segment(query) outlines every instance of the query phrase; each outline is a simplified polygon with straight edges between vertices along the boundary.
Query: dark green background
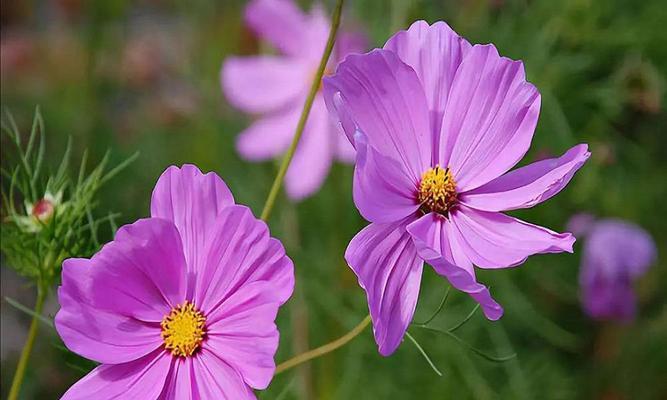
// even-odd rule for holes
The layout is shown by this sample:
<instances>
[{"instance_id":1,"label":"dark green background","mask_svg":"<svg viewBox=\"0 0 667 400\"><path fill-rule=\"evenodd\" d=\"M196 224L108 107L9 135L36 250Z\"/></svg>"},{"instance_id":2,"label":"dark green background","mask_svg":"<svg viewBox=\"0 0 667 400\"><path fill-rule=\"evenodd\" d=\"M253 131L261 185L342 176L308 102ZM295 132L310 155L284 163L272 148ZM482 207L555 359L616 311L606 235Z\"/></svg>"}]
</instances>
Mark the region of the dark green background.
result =
<instances>
[{"instance_id":1,"label":"dark green background","mask_svg":"<svg viewBox=\"0 0 667 400\"><path fill-rule=\"evenodd\" d=\"M561 153L578 142L588 142L593 156L564 191L546 204L513 214L559 231L574 212L588 211L604 217L623 217L646 227L659 246L659 261L637 284L640 311L634 324L595 323L582 314L578 300L577 279L581 242L575 245L576 254L534 256L519 269L478 272L481 281L493 286L494 296L507 310L501 321L492 324L478 312L459 333L468 342L492 354L518 353L517 359L501 364L490 363L443 335L410 329L445 376L437 377L411 343L406 341L390 359L379 356L369 330L340 351L317 360L306 367L278 376L260 398L351 399L449 398L454 399L667 399L667 327L665 255L667 239L667 114L664 107L667 64L667 15L665 1L580 0L452 1L348 0L343 24L366 30L373 48L416 19L444 20L473 43L494 43L502 54L525 62L528 77L542 92L542 112L532 147L524 162ZM36 104L40 104L46 123L50 158L57 161L70 135L78 157L88 147L97 161L108 147L116 163L138 150L141 157L103 189L99 211L122 211L122 224L147 214L152 185L168 165L189 162L222 175L239 202L250 205L258 215L277 167L274 163L252 164L240 160L233 148L235 135L251 121L226 103L217 80L222 60L231 54L252 54L263 48L243 26L241 1L2 1L2 107L10 110L26 130ZM341 257L348 241L364 225L351 200L351 166L336 165L319 193L296 206L281 198L270 222L273 235L284 241L297 269L297 294L280 312L281 345L276 360L284 360L300 348L317 346L342 334L361 320L367 311L364 294ZM63 351L55 332L43 327L23 391L23 399L55 399L91 365ZM29 319L2 303L2 397L6 394ZM447 283L426 268L415 320L423 319L437 306ZM449 304L434 324L443 327L454 325L475 305L467 296L453 291ZM32 289L3 268L3 293L31 304Z\"/></svg>"}]
</instances>

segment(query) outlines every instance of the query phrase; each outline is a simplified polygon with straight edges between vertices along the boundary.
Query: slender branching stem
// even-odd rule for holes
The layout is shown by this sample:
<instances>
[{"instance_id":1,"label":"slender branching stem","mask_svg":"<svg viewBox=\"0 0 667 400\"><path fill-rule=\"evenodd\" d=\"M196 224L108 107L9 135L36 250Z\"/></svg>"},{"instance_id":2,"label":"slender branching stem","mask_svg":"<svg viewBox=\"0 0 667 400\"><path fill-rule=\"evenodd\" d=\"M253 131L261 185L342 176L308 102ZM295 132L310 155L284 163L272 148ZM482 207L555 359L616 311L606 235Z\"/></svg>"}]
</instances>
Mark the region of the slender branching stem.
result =
<instances>
[{"instance_id":1,"label":"slender branching stem","mask_svg":"<svg viewBox=\"0 0 667 400\"><path fill-rule=\"evenodd\" d=\"M319 65L313 80L296 128L295 133L289 148L284 156L265 203L261 216L262 220L267 221L270 215L277 197L279 193L287 171L303 132L311 109L315 98L320 88L323 75L328 61L333 49L337 32L339 27L344 0L338 0L332 19L331 27L326 45Z\"/></svg>"},{"instance_id":2,"label":"slender branching stem","mask_svg":"<svg viewBox=\"0 0 667 400\"><path fill-rule=\"evenodd\" d=\"M338 0L332 18L332 22L327 42L300 116L293 139L282 161L264 205L261 217L265 222L269 219L286 174L303 132L315 98L320 88L322 78L335 43L336 36L340 23L344 0ZM363 321L343 336L322 346L298 355L278 365L274 374L278 374L303 363L331 352L344 345L361 333L371 320L370 316L366 316Z\"/></svg>"},{"instance_id":3,"label":"slender branching stem","mask_svg":"<svg viewBox=\"0 0 667 400\"><path fill-rule=\"evenodd\" d=\"M362 332L370 324L371 320L370 316L366 316L361 322L350 331L341 337L324 345L298 355L278 365L275 372L276 375L287 370L297 366L310 360L321 356L331 352L345 345Z\"/></svg>"},{"instance_id":4,"label":"slender branching stem","mask_svg":"<svg viewBox=\"0 0 667 400\"><path fill-rule=\"evenodd\" d=\"M34 344L37 334L40 321L40 317L47 291L45 290L39 284L36 302L34 309L34 314L30 326L27 339L21 353L20 357L7 400L14 400L18 399L20 390L25 374L28 363Z\"/></svg>"}]
</instances>

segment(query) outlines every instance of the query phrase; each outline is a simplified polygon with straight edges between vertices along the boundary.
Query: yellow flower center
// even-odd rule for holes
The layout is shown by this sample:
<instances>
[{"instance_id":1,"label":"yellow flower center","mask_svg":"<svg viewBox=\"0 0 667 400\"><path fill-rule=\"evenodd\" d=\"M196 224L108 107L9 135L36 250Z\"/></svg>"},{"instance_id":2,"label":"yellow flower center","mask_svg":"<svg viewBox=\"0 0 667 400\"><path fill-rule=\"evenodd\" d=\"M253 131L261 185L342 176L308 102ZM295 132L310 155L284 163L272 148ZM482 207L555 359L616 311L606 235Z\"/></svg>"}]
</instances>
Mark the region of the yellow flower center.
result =
<instances>
[{"instance_id":1,"label":"yellow flower center","mask_svg":"<svg viewBox=\"0 0 667 400\"><path fill-rule=\"evenodd\" d=\"M429 168L422 176L419 188L418 199L421 206L421 210L426 213L431 212L436 212L445 215L457 201L456 183L449 168L443 169L437 164L434 168Z\"/></svg>"},{"instance_id":2,"label":"yellow flower center","mask_svg":"<svg viewBox=\"0 0 667 400\"><path fill-rule=\"evenodd\" d=\"M161 333L166 349L171 351L172 355L186 357L191 356L200 346L205 336L206 332L205 327L206 319L200 311L198 311L192 303L186 301L183 305L177 306L171 310L169 314L164 317L161 323L162 332Z\"/></svg>"}]
</instances>

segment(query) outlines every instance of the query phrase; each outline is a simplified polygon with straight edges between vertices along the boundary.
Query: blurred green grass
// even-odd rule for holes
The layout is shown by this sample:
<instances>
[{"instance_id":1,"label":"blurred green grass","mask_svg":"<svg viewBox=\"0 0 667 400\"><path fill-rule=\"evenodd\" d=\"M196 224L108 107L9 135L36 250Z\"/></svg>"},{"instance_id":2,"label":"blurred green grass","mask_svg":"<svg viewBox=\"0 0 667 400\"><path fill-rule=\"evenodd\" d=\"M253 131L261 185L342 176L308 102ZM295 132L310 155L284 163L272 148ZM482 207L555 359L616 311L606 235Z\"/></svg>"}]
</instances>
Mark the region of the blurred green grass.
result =
<instances>
[{"instance_id":1,"label":"blurred green grass","mask_svg":"<svg viewBox=\"0 0 667 400\"><path fill-rule=\"evenodd\" d=\"M157 177L170 164L192 163L222 175L237 199L259 213L277 166L273 163L251 164L240 160L233 149L234 137L251 120L227 105L218 83L220 63L227 55L255 53L261 46L242 25L242 1L142 1L86 2L78 0L2 2L2 103L25 128L37 103L42 107L50 146L56 158L71 135L78 155L87 147L98 161L108 147L116 163L139 150L141 158L104 188L100 210L122 211L122 223L147 215L150 193ZM469 0L465 1L349 0L344 23L366 29L373 46L381 46L392 33L417 19L444 20L473 43L495 43L502 55L524 60L528 77L542 92L542 113L527 161L561 153L576 142L589 142L593 156L565 191L547 203L515 215L560 231L571 214L580 211L629 219L651 231L662 255L667 251L667 156L665 76L667 69L667 18L664 1L594 0ZM445 336L411 329L445 377L436 376L409 341L404 343L390 359L378 355L369 330L346 347L303 368L278 376L260 398L366 399L445 398L470 399L664 399L667 394L667 319L664 258L639 282L640 312L635 324L624 326L589 321L581 312L577 296L578 254L534 256L520 268L496 272L480 271L481 281L488 283L507 312L500 322L490 323L479 313L458 333L467 341L493 354L518 353L517 359L501 364L489 363ZM297 296L280 312L281 344L276 360L285 360L299 348L316 346L339 336L360 321L366 313L365 296L341 257L348 241L364 224L351 201L351 166L336 165L319 194L295 206L282 198L270 223L273 235L284 241L297 267ZM59 349L60 340L44 328L25 388L24 398L52 398L58 396L91 365ZM447 284L427 267L415 320L423 319L436 307ZM453 292L447 307L434 323L445 328L458 322L474 305L466 296ZM16 360L16 353L2 361L2 397L6 394Z\"/></svg>"}]
</instances>

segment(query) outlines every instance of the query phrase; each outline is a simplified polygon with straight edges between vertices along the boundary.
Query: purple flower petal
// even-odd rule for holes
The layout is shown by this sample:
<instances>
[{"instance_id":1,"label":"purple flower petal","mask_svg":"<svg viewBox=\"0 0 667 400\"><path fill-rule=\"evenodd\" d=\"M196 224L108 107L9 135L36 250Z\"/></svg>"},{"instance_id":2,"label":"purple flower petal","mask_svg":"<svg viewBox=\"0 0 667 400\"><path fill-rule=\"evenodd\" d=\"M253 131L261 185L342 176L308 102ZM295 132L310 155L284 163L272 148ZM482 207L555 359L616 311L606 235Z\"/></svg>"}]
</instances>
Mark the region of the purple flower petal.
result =
<instances>
[{"instance_id":1,"label":"purple flower petal","mask_svg":"<svg viewBox=\"0 0 667 400\"><path fill-rule=\"evenodd\" d=\"M267 281L273 285L273 290L282 305L291 296L294 284L293 262L285 255L285 250L279 241L270 237L266 223L255 218L250 210L244 206L228 206L213 223L215 228L209 232L205 266L197 275L194 301L206 315L211 312L242 287L256 281Z\"/></svg>"},{"instance_id":2,"label":"purple flower petal","mask_svg":"<svg viewBox=\"0 0 667 400\"><path fill-rule=\"evenodd\" d=\"M480 211L459 204L459 208L450 213L451 222L456 227L454 233L466 256L476 265L482 268L503 268L516 266L524 262L531 255L545 253L572 252L572 248L575 238L569 233L560 234L552 231L508 216L501 213Z\"/></svg>"},{"instance_id":3,"label":"purple flower petal","mask_svg":"<svg viewBox=\"0 0 667 400\"><path fill-rule=\"evenodd\" d=\"M366 138L360 131L355 134L356 141L357 157L354 174L353 189L353 195L355 204L362 215L366 220L377 223L386 223L400 220L416 212L419 207L416 197L418 183L412 180L398 162L379 153L371 146L367 144Z\"/></svg>"},{"instance_id":4,"label":"purple flower petal","mask_svg":"<svg viewBox=\"0 0 667 400\"><path fill-rule=\"evenodd\" d=\"M238 373L222 359L223 355L216 354L206 348L202 348L201 352L193 359L194 365L193 370L199 396L202 399L223 399L246 400L254 400L256 398L253 392Z\"/></svg>"},{"instance_id":5,"label":"purple flower petal","mask_svg":"<svg viewBox=\"0 0 667 400\"><path fill-rule=\"evenodd\" d=\"M583 165L590 155L587 144L581 144L572 148L559 158L542 160L510 172L474 190L461 194L460 199L469 206L483 211L504 211L530 207L547 200L562 190L569 182L577 170Z\"/></svg>"},{"instance_id":6,"label":"purple flower petal","mask_svg":"<svg viewBox=\"0 0 667 400\"><path fill-rule=\"evenodd\" d=\"M298 107L310 84L308 76L315 73L308 64L296 59L277 56L254 56L252 57L230 57L226 59L221 71L221 82L223 90L229 102L238 108L252 113L275 112L290 105Z\"/></svg>"},{"instance_id":7,"label":"purple flower petal","mask_svg":"<svg viewBox=\"0 0 667 400\"><path fill-rule=\"evenodd\" d=\"M324 79L324 96L330 111L336 115L350 141L354 144L355 131L360 130L368 139L368 143L382 154L403 164L414 181L418 181L422 174L431 163L431 147L428 110L425 96L418 77L412 68L405 64L393 53L389 51L377 49L365 55L350 55L339 65L335 75Z\"/></svg>"},{"instance_id":8,"label":"purple flower petal","mask_svg":"<svg viewBox=\"0 0 667 400\"><path fill-rule=\"evenodd\" d=\"M248 25L261 37L286 54L293 55L297 55L303 53L303 41L304 35L308 35L308 18L292 0L253 0L246 6L245 15L245 19Z\"/></svg>"},{"instance_id":9,"label":"purple flower petal","mask_svg":"<svg viewBox=\"0 0 667 400\"><path fill-rule=\"evenodd\" d=\"M58 299L61 307L55 318L55 328L68 349L84 357L103 363L122 363L135 360L157 349L162 343L159 325L147 323L130 317L100 310L90 305L90 292L92 283L90 277L91 261L87 259L67 259L63 264L62 277L62 285L58 290Z\"/></svg>"},{"instance_id":10,"label":"purple flower petal","mask_svg":"<svg viewBox=\"0 0 667 400\"><path fill-rule=\"evenodd\" d=\"M237 291L222 304L207 316L208 332L206 347L216 354L222 355L226 363L240 373L246 383L256 389L265 389L271 381L275 370L274 356L278 347L279 335L277 328L274 323L280 302L276 295L272 284L262 281L258 281L246 285Z\"/></svg>"},{"instance_id":11,"label":"purple flower petal","mask_svg":"<svg viewBox=\"0 0 667 400\"><path fill-rule=\"evenodd\" d=\"M448 165L452 170L460 192L472 190L496 178L509 170L524 156L530 145L539 114L540 96L536 88L526 81L522 62L500 57L494 45L475 45L466 55L457 72L452 85L442 122L442 133L439 154L440 165Z\"/></svg>"},{"instance_id":12,"label":"purple flower petal","mask_svg":"<svg viewBox=\"0 0 667 400\"><path fill-rule=\"evenodd\" d=\"M162 350L158 350L137 360L121 364L106 364L99 366L75 384L62 396L60 400L117 399L121 398L128 399L158 399L162 391L171 367L172 358L170 354Z\"/></svg>"},{"instance_id":13,"label":"purple flower petal","mask_svg":"<svg viewBox=\"0 0 667 400\"><path fill-rule=\"evenodd\" d=\"M286 175L285 180L286 192L290 199L300 200L314 193L323 183L329 171L332 162L334 145L330 122L324 102L321 96L316 96L306 126ZM294 124L292 130L296 129Z\"/></svg>"},{"instance_id":14,"label":"purple flower petal","mask_svg":"<svg viewBox=\"0 0 667 400\"><path fill-rule=\"evenodd\" d=\"M445 277L453 287L470 295L475 301L479 303L486 317L491 320L497 320L503 315L503 309L491 296L487 287L477 282L473 266L470 260L464 253L453 230L452 223L437 213L429 213L406 227L414 242L420 257L433 266L437 273Z\"/></svg>"},{"instance_id":15,"label":"purple flower petal","mask_svg":"<svg viewBox=\"0 0 667 400\"><path fill-rule=\"evenodd\" d=\"M173 358L173 367L167 379L160 399L169 400L197 400L201 399L197 391L197 386L194 380L194 363L191 357L184 358L180 357Z\"/></svg>"},{"instance_id":16,"label":"purple flower petal","mask_svg":"<svg viewBox=\"0 0 667 400\"><path fill-rule=\"evenodd\" d=\"M294 134L295 128L301 113L301 106L294 106L262 118L255 122L249 127L239 134L236 143L237 150L241 156L247 160L254 161L258 161L270 159L284 152L289 146Z\"/></svg>"},{"instance_id":17,"label":"purple flower petal","mask_svg":"<svg viewBox=\"0 0 667 400\"><path fill-rule=\"evenodd\" d=\"M208 236L208 232L214 225L217 215L226 207L234 204L234 199L229 189L219 176L211 172L204 175L196 166L187 164L180 168L171 166L161 175L153 191L151 202L151 217L163 218L173 222L178 229L182 240L188 271L188 277L192 275L199 266L203 265L199 258L204 256L204 247Z\"/></svg>"},{"instance_id":18,"label":"purple flower petal","mask_svg":"<svg viewBox=\"0 0 667 400\"><path fill-rule=\"evenodd\" d=\"M186 286L185 265L180 238L177 230L171 222L155 218L139 220L133 224L122 227L117 234L118 239L108 244L90 260L89 282L85 288L91 305L99 309L149 322L160 322L171 308L185 300L186 296Z\"/></svg>"},{"instance_id":19,"label":"purple flower petal","mask_svg":"<svg viewBox=\"0 0 667 400\"><path fill-rule=\"evenodd\" d=\"M366 291L375 338L381 355L387 356L393 353L400 344L413 316L419 292L423 263L419 257L405 226L410 220L406 220L390 224L379 224L371 223L354 237L346 250L345 259L357 276L361 287Z\"/></svg>"},{"instance_id":20,"label":"purple flower petal","mask_svg":"<svg viewBox=\"0 0 667 400\"><path fill-rule=\"evenodd\" d=\"M384 45L384 49L394 51L403 62L412 67L416 72L420 80L426 96L431 119L432 136L435 140L433 148L438 148L439 139L442 118L452 85L453 80L465 54L472 47L469 43L450 28L445 22L439 21L430 26L424 21L415 21L407 31L401 31L392 36Z\"/></svg>"}]
</instances>

